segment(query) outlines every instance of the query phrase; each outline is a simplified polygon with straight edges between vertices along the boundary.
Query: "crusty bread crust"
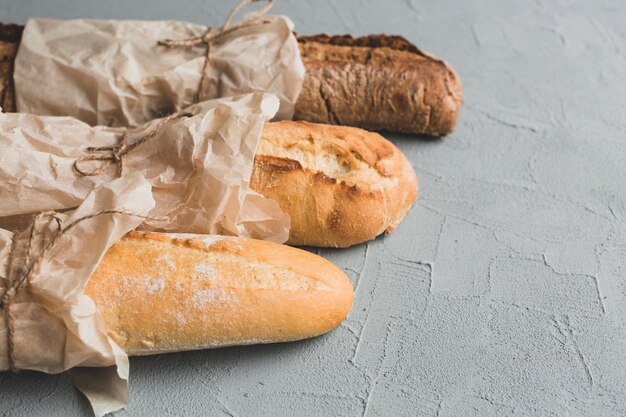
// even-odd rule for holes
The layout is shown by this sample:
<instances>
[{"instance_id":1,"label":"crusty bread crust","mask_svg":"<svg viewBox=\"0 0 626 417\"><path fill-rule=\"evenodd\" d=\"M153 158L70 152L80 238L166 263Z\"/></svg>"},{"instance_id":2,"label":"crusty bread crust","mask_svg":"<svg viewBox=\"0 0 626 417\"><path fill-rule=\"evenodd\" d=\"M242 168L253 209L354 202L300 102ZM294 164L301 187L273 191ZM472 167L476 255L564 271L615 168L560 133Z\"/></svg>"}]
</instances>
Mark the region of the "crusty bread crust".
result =
<instances>
[{"instance_id":1,"label":"crusty bread crust","mask_svg":"<svg viewBox=\"0 0 626 417\"><path fill-rule=\"evenodd\" d=\"M85 291L94 301L105 322L111 336L129 355L142 355L226 346L290 341L313 337L331 330L346 317L353 301L353 292L349 279L341 270L325 259L305 251L268 242L232 237L131 232L109 250L91 278Z\"/></svg>"},{"instance_id":2,"label":"crusty bread crust","mask_svg":"<svg viewBox=\"0 0 626 417\"><path fill-rule=\"evenodd\" d=\"M23 26L11 24L0 24L0 105L5 112L12 112L16 111L14 86L13 79L13 74L14 62L22 35Z\"/></svg>"},{"instance_id":3,"label":"crusty bread crust","mask_svg":"<svg viewBox=\"0 0 626 417\"><path fill-rule=\"evenodd\" d=\"M306 71L303 88L296 104L294 120L305 120L315 122L355 126L371 130L384 130L442 136L452 132L458 118L463 99L460 78L446 62L420 50L405 39L398 36L376 35L354 38L349 35L332 36L324 35L298 36L301 53Z\"/></svg>"},{"instance_id":4,"label":"crusty bread crust","mask_svg":"<svg viewBox=\"0 0 626 417\"><path fill-rule=\"evenodd\" d=\"M329 247L346 247L373 239L381 233L394 230L406 214L417 196L418 189L416 176L409 162L398 148L378 134L356 128L299 122L283 121L265 125L255 161L250 184L254 190L278 202L282 209L292 217L289 244Z\"/></svg>"}]
</instances>

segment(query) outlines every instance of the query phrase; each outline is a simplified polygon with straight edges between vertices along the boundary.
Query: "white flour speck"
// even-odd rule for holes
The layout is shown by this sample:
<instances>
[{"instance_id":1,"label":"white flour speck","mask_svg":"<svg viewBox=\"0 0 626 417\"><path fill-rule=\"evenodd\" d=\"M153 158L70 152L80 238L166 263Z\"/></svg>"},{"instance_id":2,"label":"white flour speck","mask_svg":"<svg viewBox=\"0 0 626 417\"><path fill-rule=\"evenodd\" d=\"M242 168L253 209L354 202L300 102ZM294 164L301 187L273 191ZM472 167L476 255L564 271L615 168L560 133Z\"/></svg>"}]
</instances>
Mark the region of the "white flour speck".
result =
<instances>
[{"instance_id":1,"label":"white flour speck","mask_svg":"<svg viewBox=\"0 0 626 417\"><path fill-rule=\"evenodd\" d=\"M204 243L209 246L213 245L213 244L222 240L226 239L226 237L218 235L207 235L209 236L205 236L200 240Z\"/></svg>"},{"instance_id":2,"label":"white flour speck","mask_svg":"<svg viewBox=\"0 0 626 417\"><path fill-rule=\"evenodd\" d=\"M206 304L215 303L226 303L237 302L238 300L235 293L231 290L226 290L222 288L216 288L214 289L196 290L192 299L194 305L198 308L203 308Z\"/></svg>"},{"instance_id":3,"label":"white flour speck","mask_svg":"<svg viewBox=\"0 0 626 417\"><path fill-rule=\"evenodd\" d=\"M187 322L186 316L181 312L178 312L176 315L176 320L179 326L184 326Z\"/></svg>"},{"instance_id":4,"label":"white flour speck","mask_svg":"<svg viewBox=\"0 0 626 417\"><path fill-rule=\"evenodd\" d=\"M195 270L197 273L195 277L196 279L214 280L216 277L216 272L214 267L209 263L203 263L195 265Z\"/></svg>"},{"instance_id":5,"label":"white flour speck","mask_svg":"<svg viewBox=\"0 0 626 417\"><path fill-rule=\"evenodd\" d=\"M145 276L143 281L145 289L148 294L153 294L158 291L160 292L165 288L166 284L165 280L162 278L155 279L149 276Z\"/></svg>"},{"instance_id":6,"label":"white flour speck","mask_svg":"<svg viewBox=\"0 0 626 417\"><path fill-rule=\"evenodd\" d=\"M170 254L169 253L165 253L158 256L155 260L156 262L161 265L165 265L166 268L170 270L175 270L176 266L172 259Z\"/></svg>"}]
</instances>

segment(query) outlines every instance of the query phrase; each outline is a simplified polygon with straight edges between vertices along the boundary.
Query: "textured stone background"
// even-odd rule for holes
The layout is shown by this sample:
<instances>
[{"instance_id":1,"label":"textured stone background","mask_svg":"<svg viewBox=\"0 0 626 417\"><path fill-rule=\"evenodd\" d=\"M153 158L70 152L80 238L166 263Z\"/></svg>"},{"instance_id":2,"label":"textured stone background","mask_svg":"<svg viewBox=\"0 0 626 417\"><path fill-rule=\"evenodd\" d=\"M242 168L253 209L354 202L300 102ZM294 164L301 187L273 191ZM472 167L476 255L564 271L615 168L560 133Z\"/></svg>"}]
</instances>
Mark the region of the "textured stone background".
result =
<instances>
[{"instance_id":1,"label":"textured stone background","mask_svg":"<svg viewBox=\"0 0 626 417\"><path fill-rule=\"evenodd\" d=\"M202 416L626 416L626 291L624 266L626 257L626 4L621 0L574 0L314 1L279 0L274 11L291 16L299 33L396 33L404 36L426 50L448 59L463 79L466 101L456 133L439 141L388 134L410 157L421 181L421 197L395 234L345 251L319 250L349 273L356 290L356 300L348 320L337 330L318 339L283 345L235 348L132 359L131 364L132 404L115 415L142 416L177 415ZM0 20L23 23L28 16L112 18L176 19L220 25L233 2L143 0L139 1L0 0ZM90 407L63 376L0 374L0 413L5 416L87 416Z\"/></svg>"}]
</instances>

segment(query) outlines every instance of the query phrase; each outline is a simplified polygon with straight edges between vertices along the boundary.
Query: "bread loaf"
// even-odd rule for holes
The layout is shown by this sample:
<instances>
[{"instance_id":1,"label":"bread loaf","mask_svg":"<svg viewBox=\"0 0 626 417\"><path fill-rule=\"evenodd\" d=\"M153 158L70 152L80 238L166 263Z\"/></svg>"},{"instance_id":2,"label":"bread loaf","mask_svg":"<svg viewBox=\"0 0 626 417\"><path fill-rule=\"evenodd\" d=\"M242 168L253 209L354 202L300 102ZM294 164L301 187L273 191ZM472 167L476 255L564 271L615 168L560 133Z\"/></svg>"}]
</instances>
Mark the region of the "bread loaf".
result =
<instances>
[{"instance_id":1,"label":"bread loaf","mask_svg":"<svg viewBox=\"0 0 626 417\"><path fill-rule=\"evenodd\" d=\"M284 121L265 125L254 162L250 183L252 189L271 199L277 201L283 211L291 216L289 244L328 247L346 247L370 240L384 232L389 233L395 229L408 211L417 196L418 188L415 173L406 158L398 148L378 134L356 128L300 122ZM0 218L0 228L16 231L32 222L32 214Z\"/></svg>"},{"instance_id":2,"label":"bread loaf","mask_svg":"<svg viewBox=\"0 0 626 417\"><path fill-rule=\"evenodd\" d=\"M451 133L458 118L463 99L460 79L451 67L444 61L422 51L400 36L374 35L356 38L347 35L341 36L314 35L310 36L299 36L299 43L306 72L304 83L296 105L294 120L305 120L315 122L355 126L370 130L384 130L425 134L438 137Z\"/></svg>"},{"instance_id":3,"label":"bread loaf","mask_svg":"<svg viewBox=\"0 0 626 417\"><path fill-rule=\"evenodd\" d=\"M296 104L294 119L323 123L355 126L371 130L385 130L441 136L448 134L453 130L462 104L462 89L459 77L446 62L422 51L403 38L396 36L376 35L354 38L348 35L340 36L315 35L297 37L306 71L302 90ZM23 29L22 25L0 25L0 103L5 111L16 111L13 86L13 64Z\"/></svg>"},{"instance_id":4,"label":"bread loaf","mask_svg":"<svg viewBox=\"0 0 626 417\"><path fill-rule=\"evenodd\" d=\"M93 299L106 324L111 338L131 356L236 345L282 342L309 338L327 332L337 326L347 315L353 301L353 292L349 279L341 270L325 259L305 251L272 243L240 238L199 235L184 235L131 232L109 250L88 283L85 293Z\"/></svg>"},{"instance_id":5,"label":"bread loaf","mask_svg":"<svg viewBox=\"0 0 626 417\"><path fill-rule=\"evenodd\" d=\"M288 244L329 247L346 247L372 239L384 232L388 233L395 229L406 214L417 195L417 180L412 167L399 149L379 135L356 128L300 122L285 121L265 125L253 164L249 187L268 198L276 201L285 213L291 217L291 226ZM32 222L32 214L23 214L10 217L0 217L0 228L17 230Z\"/></svg>"},{"instance_id":6,"label":"bread loaf","mask_svg":"<svg viewBox=\"0 0 626 417\"><path fill-rule=\"evenodd\" d=\"M381 233L393 231L404 217L417 196L417 179L413 170L406 158L398 148L378 134L355 128L290 121L265 124L255 159L250 185L252 189L278 202L282 209L291 216L290 244L329 247L346 247L373 239Z\"/></svg>"}]
</instances>

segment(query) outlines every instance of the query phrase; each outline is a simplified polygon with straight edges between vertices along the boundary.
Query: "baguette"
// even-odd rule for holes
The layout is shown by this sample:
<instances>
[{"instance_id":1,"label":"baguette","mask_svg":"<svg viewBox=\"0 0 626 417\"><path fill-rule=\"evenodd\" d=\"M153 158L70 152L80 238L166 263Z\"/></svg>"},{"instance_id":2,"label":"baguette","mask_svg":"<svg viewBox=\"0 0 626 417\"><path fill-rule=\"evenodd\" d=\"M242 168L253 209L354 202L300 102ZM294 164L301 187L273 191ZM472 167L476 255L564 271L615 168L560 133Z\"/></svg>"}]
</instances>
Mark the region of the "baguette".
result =
<instances>
[{"instance_id":1,"label":"baguette","mask_svg":"<svg viewBox=\"0 0 626 417\"><path fill-rule=\"evenodd\" d=\"M417 196L418 188L416 176L409 162L398 148L378 134L355 128L290 121L265 124L255 159L250 184L252 189L278 202L282 210L291 216L291 229L288 244L328 247L346 247L372 239L384 232L389 233L395 229L406 214Z\"/></svg>"},{"instance_id":2,"label":"baguette","mask_svg":"<svg viewBox=\"0 0 626 417\"><path fill-rule=\"evenodd\" d=\"M400 150L380 135L356 128L300 122L284 121L265 124L255 157L250 182L250 188L277 202L283 211L292 217L288 244L327 247L346 247L370 240L384 232L389 233L395 229L406 214L417 196L418 190L417 179L411 166ZM0 228L16 231L32 222L32 213L10 217L0 218Z\"/></svg>"},{"instance_id":3,"label":"baguette","mask_svg":"<svg viewBox=\"0 0 626 417\"><path fill-rule=\"evenodd\" d=\"M297 37L306 73L302 90L296 103L294 119L322 123L355 126L370 130L385 130L441 136L451 133L458 118L463 99L460 79L451 67L444 61L422 51L400 36L375 35L353 38L348 35L340 36L315 35ZM13 84L13 64L23 29L22 25L0 25L0 103L5 111L16 111Z\"/></svg>"},{"instance_id":4,"label":"baguette","mask_svg":"<svg viewBox=\"0 0 626 417\"><path fill-rule=\"evenodd\" d=\"M305 251L268 242L231 237L130 232L109 250L90 279L85 292L95 302L113 340L131 356L239 345L293 341L317 336L334 328L346 317L353 300L353 291L349 279L341 270L325 259Z\"/></svg>"},{"instance_id":5,"label":"baguette","mask_svg":"<svg viewBox=\"0 0 626 417\"><path fill-rule=\"evenodd\" d=\"M370 130L384 130L431 135L437 137L452 133L458 118L463 99L462 87L459 77L446 62L419 49L405 39L398 36L376 35L354 38L348 35L338 36L314 35L310 36L298 36L299 44L306 71L303 87L296 104L294 120L305 120L315 122L355 126Z\"/></svg>"}]
</instances>

